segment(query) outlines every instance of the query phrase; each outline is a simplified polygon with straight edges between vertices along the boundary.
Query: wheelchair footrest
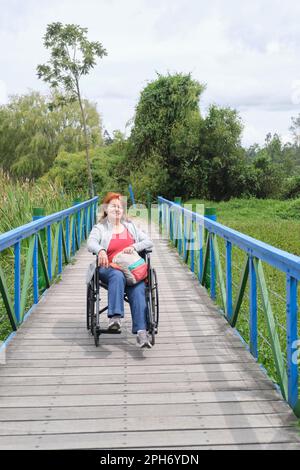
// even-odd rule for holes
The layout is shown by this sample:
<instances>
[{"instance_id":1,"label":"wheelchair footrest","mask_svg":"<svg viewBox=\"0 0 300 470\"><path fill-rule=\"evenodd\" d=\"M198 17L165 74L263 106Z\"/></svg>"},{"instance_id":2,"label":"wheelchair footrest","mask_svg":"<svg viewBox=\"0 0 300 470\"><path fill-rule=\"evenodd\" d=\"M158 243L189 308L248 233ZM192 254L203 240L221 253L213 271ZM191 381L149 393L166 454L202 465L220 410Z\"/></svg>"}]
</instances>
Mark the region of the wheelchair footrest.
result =
<instances>
[{"instance_id":1,"label":"wheelchair footrest","mask_svg":"<svg viewBox=\"0 0 300 470\"><path fill-rule=\"evenodd\" d=\"M100 334L121 334L121 331L120 330L114 331L116 330L106 329L100 329Z\"/></svg>"}]
</instances>

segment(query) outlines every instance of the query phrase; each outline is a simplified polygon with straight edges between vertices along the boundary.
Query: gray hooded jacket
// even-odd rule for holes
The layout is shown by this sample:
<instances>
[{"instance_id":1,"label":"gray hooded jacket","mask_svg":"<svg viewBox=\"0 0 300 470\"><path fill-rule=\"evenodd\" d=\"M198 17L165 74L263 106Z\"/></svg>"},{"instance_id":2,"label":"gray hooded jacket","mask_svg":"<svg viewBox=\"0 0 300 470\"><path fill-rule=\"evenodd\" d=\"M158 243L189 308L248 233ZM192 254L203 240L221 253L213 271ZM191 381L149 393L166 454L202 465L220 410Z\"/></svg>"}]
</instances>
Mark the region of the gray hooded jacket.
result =
<instances>
[{"instance_id":1,"label":"gray hooded jacket","mask_svg":"<svg viewBox=\"0 0 300 470\"><path fill-rule=\"evenodd\" d=\"M99 223L93 226L87 241L87 248L90 253L98 254L101 249L107 250L109 244L112 237L113 228L113 224L110 223L106 217L101 224ZM153 248L153 243L144 231L140 230L132 221L128 221L122 220L122 224L127 228L129 232L136 242L132 245L138 253L146 249Z\"/></svg>"}]
</instances>

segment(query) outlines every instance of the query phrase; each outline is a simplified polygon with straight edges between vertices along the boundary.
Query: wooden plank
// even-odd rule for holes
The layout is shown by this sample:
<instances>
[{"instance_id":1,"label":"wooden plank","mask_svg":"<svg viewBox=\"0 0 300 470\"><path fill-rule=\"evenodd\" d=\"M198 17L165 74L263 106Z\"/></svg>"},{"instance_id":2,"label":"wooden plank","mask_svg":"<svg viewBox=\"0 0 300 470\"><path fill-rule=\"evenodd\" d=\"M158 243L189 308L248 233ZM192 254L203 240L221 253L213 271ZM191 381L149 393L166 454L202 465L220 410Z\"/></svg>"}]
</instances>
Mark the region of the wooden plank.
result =
<instances>
[{"instance_id":1,"label":"wooden plank","mask_svg":"<svg viewBox=\"0 0 300 470\"><path fill-rule=\"evenodd\" d=\"M186 381L181 383L163 382L130 383L124 378L122 383L115 383L116 386L115 391L119 393L138 393L142 394L155 393L170 393L220 391L225 391L272 390L274 389L268 380L262 381L247 380L233 381L228 381L190 382ZM112 383L104 384L96 384L70 385L61 384L41 386L37 385L6 386L0 385L0 397L46 396L57 395L55 396L84 395L98 395L111 393L112 387Z\"/></svg>"},{"instance_id":2,"label":"wooden plank","mask_svg":"<svg viewBox=\"0 0 300 470\"><path fill-rule=\"evenodd\" d=\"M63 365L60 367L47 367L23 367L10 367L6 366L0 368L0 376L6 377L11 376L31 376L72 375L107 375L124 373L125 369L123 365L123 367L100 366L94 365L90 367L79 367L73 368ZM135 366L126 366L126 370L128 374L132 373L136 374L167 373L175 372L176 373L199 372L205 373L210 372L217 372L220 374L229 371L241 371L251 373L258 373L261 378L262 371L257 370L256 364L242 364L238 363L234 364L225 364L213 364L171 365L158 366L158 365L151 366L145 365L139 368Z\"/></svg>"},{"instance_id":3,"label":"wooden plank","mask_svg":"<svg viewBox=\"0 0 300 470\"><path fill-rule=\"evenodd\" d=\"M91 368L100 367L118 367L120 364L120 360L109 358L109 364L108 360L93 362L89 359L84 358L80 359L71 359L67 357L62 357L59 359L46 359L42 360L38 359L32 360L20 360L6 359L6 366L11 368L15 367L16 368L35 368L44 367L51 368L62 367L63 363L67 363L68 367L72 368L81 367L87 367ZM193 357L179 356L175 358L171 357L151 357L149 353L146 357L145 354L142 350L140 357L135 360L129 356L127 358L127 366L140 367L148 367L168 365L190 365L194 364L198 365L199 361L199 357L197 356ZM201 361L202 365L210 364L214 364L217 366L221 364L248 364L248 361L244 358L237 355L230 355L219 357L213 356L202 356ZM140 360L147 357L147 363Z\"/></svg>"},{"instance_id":4,"label":"wooden plank","mask_svg":"<svg viewBox=\"0 0 300 470\"><path fill-rule=\"evenodd\" d=\"M134 404L136 405L117 405L68 407L38 407L32 408L28 407L10 408L2 408L1 411L0 421L17 421L21 420L30 421L40 420L81 419L97 419L128 416L129 417L142 417L149 416L149 405ZM235 403L210 403L208 408L207 403L161 404L157 404L151 410L151 416L193 416L197 415L202 416L225 416L229 415L246 416L252 414L260 415L263 414L272 414L285 417L291 417L290 410L285 404L279 401L269 401L265 402L242 402L237 408Z\"/></svg>"},{"instance_id":5,"label":"wooden plank","mask_svg":"<svg viewBox=\"0 0 300 470\"><path fill-rule=\"evenodd\" d=\"M6 358L13 361L36 360L47 360L54 359L63 360L62 353L63 352L55 350L44 352L40 350L36 351L24 352L20 351L16 352L10 351ZM67 354L68 359L79 359L83 360L88 358L93 359L126 359L126 352L112 351L103 351L98 349L87 351L83 351L79 349L75 352L72 348L72 352ZM223 358L237 357L232 350L202 349L197 351L193 350L184 350L185 357L197 357L200 361L203 356L212 356L212 354L217 355L222 355ZM175 358L182 357L182 352L175 349L170 350L156 351L151 354L151 358L164 358L168 357ZM137 359L141 358L140 351L136 351L132 349L130 355L133 359ZM239 358L244 357L246 361L245 351L239 351Z\"/></svg>"},{"instance_id":6,"label":"wooden plank","mask_svg":"<svg viewBox=\"0 0 300 470\"><path fill-rule=\"evenodd\" d=\"M157 449L167 446L172 448L183 445L190 446L204 446L208 448L211 445L241 445L270 444L274 445L274 443L287 444L294 443L295 433L288 428L264 428L260 429L199 430L154 431L150 432L125 432L125 428L122 432L110 433L62 434L46 435L20 436L15 441L9 436L0 436L0 449L12 449L16 450L21 449L97 449L142 448L147 449L151 446Z\"/></svg>"},{"instance_id":7,"label":"wooden plank","mask_svg":"<svg viewBox=\"0 0 300 470\"><path fill-rule=\"evenodd\" d=\"M124 416L116 418L86 419L77 420L75 419L44 421L36 421L0 422L0 436L19 436L31 434L45 435L61 433L60 434L96 433L107 432L106 433L127 431L128 432L178 430L226 430L245 429L249 430L254 429L256 433L259 428L270 429L275 427L279 429L295 426L295 420L288 415L283 416L271 415L246 415L209 416L163 416L165 417L154 416L130 417Z\"/></svg>"},{"instance_id":8,"label":"wooden plank","mask_svg":"<svg viewBox=\"0 0 300 470\"><path fill-rule=\"evenodd\" d=\"M39 420L50 421L64 419L99 419L115 417L149 417L149 405L140 404L130 405L113 405L97 406L87 406L74 407L70 406L64 407L35 407L1 408L0 421L15 421L24 420L29 422ZM234 402L214 403L210 403L208 408L207 403L161 404L156 404L155 407L151 407L151 416L165 417L180 416L212 416L243 415L245 416L253 414L260 415L266 413L266 414L283 415L284 419L287 415L291 416L289 407L284 403L280 401L265 401L263 402L241 402L238 407Z\"/></svg>"},{"instance_id":9,"label":"wooden plank","mask_svg":"<svg viewBox=\"0 0 300 470\"><path fill-rule=\"evenodd\" d=\"M234 344L224 343L216 346L213 344L209 345L205 342L204 344L200 343L188 343L172 344L168 343L159 345L159 349L152 348L151 355L156 355L178 351L182 354L189 354L189 352L198 352L199 355L203 354L207 351L216 354L226 354L227 351L238 353L242 351L244 354L245 348L240 343ZM70 351L70 346L62 344L60 345L53 344L52 343L34 345L26 344L19 345L15 343L7 352L7 354L13 354L25 352L55 352L60 353ZM120 352L120 349L117 344L113 344L107 343L103 349L103 347L95 348L95 346L89 342L85 343L79 344L72 343L72 351L73 353L81 351L83 355L86 352L94 352L95 354L99 353ZM124 353L139 354L139 351L134 344L128 344Z\"/></svg>"},{"instance_id":10,"label":"wooden plank","mask_svg":"<svg viewBox=\"0 0 300 470\"><path fill-rule=\"evenodd\" d=\"M61 396L57 395L47 396L24 396L2 397L0 403L0 408L15 407L23 406L21 407L36 407L67 406L84 406L88 402L90 406L95 405L110 405L115 404L117 399L119 404L146 404L153 405L161 403L207 403L235 401L241 402L244 401L269 401L280 400L280 395L276 392L272 390L264 390L256 391L256 390L201 392L155 393L140 394L132 393L118 393L118 390L114 390L114 393L109 395L102 394L90 395L75 395Z\"/></svg>"},{"instance_id":11,"label":"wooden plank","mask_svg":"<svg viewBox=\"0 0 300 470\"><path fill-rule=\"evenodd\" d=\"M165 373L139 374L129 373L124 369L123 373L115 374L96 374L88 376L76 375L63 375L39 376L15 376L1 377L1 383L0 387L3 385L45 385L68 384L80 385L81 384L103 384L107 383L112 384L122 384L126 380L127 383L137 383L141 384L146 383L169 382L173 383L182 382L219 382L228 381L232 382L239 381L255 380L257 383L261 383L261 380L265 380L265 377L257 379L257 374L253 379L248 371L232 372L228 371L225 376L219 372L210 372L200 373L196 372L182 373Z\"/></svg>"}]
</instances>

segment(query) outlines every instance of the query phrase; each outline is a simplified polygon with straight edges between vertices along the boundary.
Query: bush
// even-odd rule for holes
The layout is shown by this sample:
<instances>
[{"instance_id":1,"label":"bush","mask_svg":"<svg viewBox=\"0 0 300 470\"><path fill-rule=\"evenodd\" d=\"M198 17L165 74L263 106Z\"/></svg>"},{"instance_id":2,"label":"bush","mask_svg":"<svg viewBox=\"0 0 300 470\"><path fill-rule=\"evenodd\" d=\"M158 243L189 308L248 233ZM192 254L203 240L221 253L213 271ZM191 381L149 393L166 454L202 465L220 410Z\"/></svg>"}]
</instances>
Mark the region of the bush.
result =
<instances>
[{"instance_id":1,"label":"bush","mask_svg":"<svg viewBox=\"0 0 300 470\"><path fill-rule=\"evenodd\" d=\"M291 177L288 181L287 179L286 185L283 191L283 197L286 198L299 198L300 196L300 176L296 176L292 178Z\"/></svg>"}]
</instances>

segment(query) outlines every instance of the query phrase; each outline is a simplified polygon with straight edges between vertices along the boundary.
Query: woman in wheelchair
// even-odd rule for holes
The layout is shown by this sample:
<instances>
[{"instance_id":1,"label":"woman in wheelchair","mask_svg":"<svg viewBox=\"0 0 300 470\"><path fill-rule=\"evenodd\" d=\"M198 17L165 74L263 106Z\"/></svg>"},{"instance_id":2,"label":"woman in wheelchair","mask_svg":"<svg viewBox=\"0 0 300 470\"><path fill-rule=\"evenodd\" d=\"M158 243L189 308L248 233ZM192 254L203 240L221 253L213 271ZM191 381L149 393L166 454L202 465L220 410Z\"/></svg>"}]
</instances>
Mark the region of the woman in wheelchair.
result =
<instances>
[{"instance_id":1,"label":"woman in wheelchair","mask_svg":"<svg viewBox=\"0 0 300 470\"><path fill-rule=\"evenodd\" d=\"M107 285L108 295L108 316L109 320L108 331L115 332L121 330L121 321L124 316L124 292L126 293L129 301L132 319L132 333L137 335L136 343L139 348L151 348L152 345L147 330L147 305L145 291L145 281L141 281L132 286L126 285L126 279L124 273L115 266L111 266L112 260L116 254L122 251L125 253L131 253L135 250L141 252L146 249L150 249L153 245L152 241L133 222L126 218L126 203L123 196L119 193L110 192L105 196L101 207L102 211L99 223L95 225L92 229L87 242L88 251L98 255L99 279Z\"/></svg>"}]
</instances>

